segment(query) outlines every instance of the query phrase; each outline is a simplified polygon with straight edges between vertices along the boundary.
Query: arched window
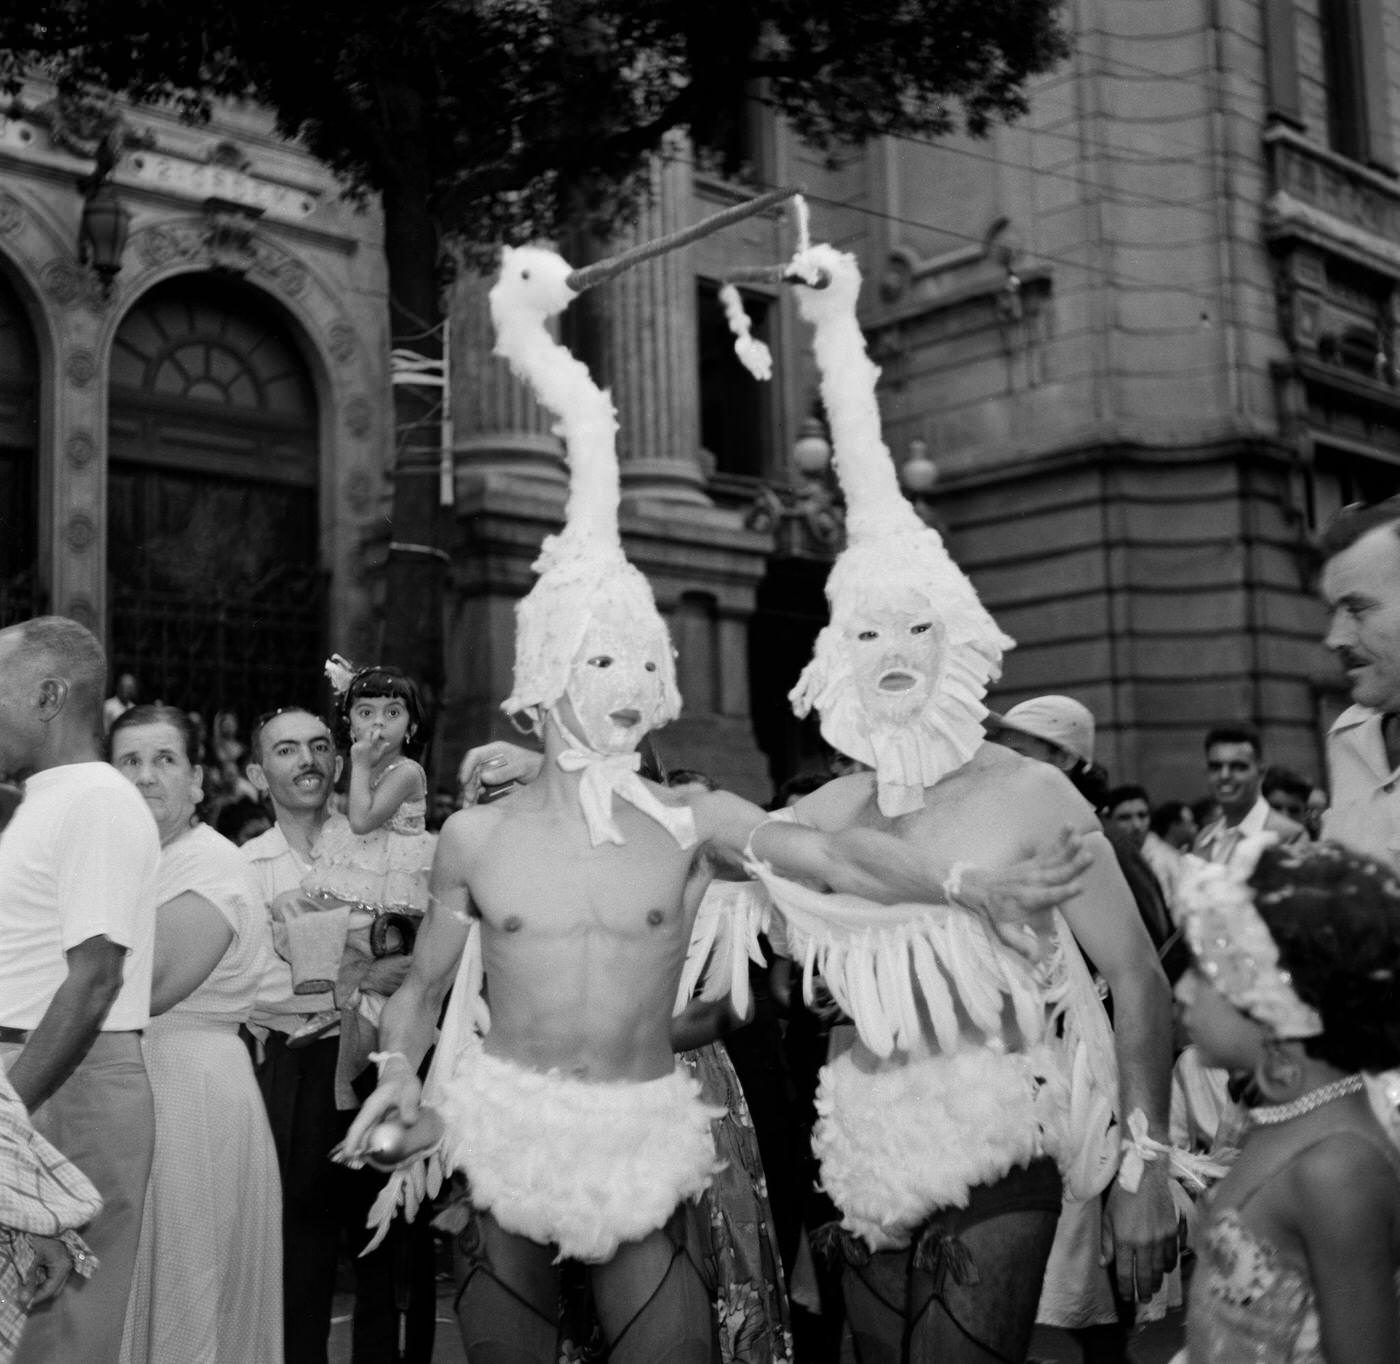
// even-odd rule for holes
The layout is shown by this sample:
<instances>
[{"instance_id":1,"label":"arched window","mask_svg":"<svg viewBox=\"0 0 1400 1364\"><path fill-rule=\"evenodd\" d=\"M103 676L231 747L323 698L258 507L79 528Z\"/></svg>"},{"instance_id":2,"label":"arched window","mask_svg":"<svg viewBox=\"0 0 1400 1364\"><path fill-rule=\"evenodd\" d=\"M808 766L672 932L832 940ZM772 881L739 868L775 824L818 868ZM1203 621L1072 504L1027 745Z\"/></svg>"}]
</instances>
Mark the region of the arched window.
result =
<instances>
[{"instance_id":1,"label":"arched window","mask_svg":"<svg viewBox=\"0 0 1400 1364\"><path fill-rule=\"evenodd\" d=\"M32 327L16 293L0 272L0 627L28 617L42 608L37 579L37 435L39 374L37 347Z\"/></svg>"},{"instance_id":2,"label":"arched window","mask_svg":"<svg viewBox=\"0 0 1400 1364\"><path fill-rule=\"evenodd\" d=\"M209 713L232 708L243 717L294 699L314 699L323 640L318 521L318 421L313 381L281 315L257 292L239 282L205 275L178 277L150 291L124 320L114 343L110 375L109 559L113 670L135 674L143 694Z\"/></svg>"}]
</instances>

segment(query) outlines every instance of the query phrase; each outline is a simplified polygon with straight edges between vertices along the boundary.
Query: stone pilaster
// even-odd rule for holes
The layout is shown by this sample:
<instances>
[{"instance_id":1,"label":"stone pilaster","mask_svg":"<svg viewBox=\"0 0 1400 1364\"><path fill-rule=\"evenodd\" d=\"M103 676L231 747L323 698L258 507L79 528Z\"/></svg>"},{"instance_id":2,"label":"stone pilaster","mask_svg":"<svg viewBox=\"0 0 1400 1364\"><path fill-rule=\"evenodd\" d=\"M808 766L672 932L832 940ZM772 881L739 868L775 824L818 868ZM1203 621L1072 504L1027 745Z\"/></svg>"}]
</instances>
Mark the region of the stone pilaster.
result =
<instances>
[{"instance_id":1,"label":"stone pilaster","mask_svg":"<svg viewBox=\"0 0 1400 1364\"><path fill-rule=\"evenodd\" d=\"M619 453L624 501L652 499L706 504L699 458L700 426L695 249L686 246L630 270L601 287L608 290L607 377L619 415ZM651 168L651 196L636 225L617 244L617 250L667 235L689 225L695 217L691 167L686 159L657 157Z\"/></svg>"}]
</instances>

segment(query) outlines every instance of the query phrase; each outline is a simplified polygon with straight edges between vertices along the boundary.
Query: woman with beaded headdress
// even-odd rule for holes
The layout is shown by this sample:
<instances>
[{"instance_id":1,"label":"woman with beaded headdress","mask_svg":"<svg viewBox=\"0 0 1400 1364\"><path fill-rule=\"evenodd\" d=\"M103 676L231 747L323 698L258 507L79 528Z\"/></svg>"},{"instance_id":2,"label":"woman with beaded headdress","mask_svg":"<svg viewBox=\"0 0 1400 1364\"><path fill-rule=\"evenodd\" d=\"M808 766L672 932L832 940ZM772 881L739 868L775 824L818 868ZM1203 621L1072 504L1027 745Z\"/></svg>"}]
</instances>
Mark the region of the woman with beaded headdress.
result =
<instances>
[{"instance_id":1,"label":"woman with beaded headdress","mask_svg":"<svg viewBox=\"0 0 1400 1364\"><path fill-rule=\"evenodd\" d=\"M1231 866L1193 864L1182 880L1180 905L1195 968L1177 985L1187 1028L1206 1061L1251 1081L1245 1091L1256 1098L1239 1155L1211 1196L1190 1298L1187 1332L1189 1363L1372 1364L1400 1359L1400 1321L1396 1294L1400 1257L1400 1156L1369 1105L1363 1075L1400 1065L1400 884L1391 868L1334 843L1301 850L1272 846L1266 835L1245 842Z\"/></svg>"}]
</instances>

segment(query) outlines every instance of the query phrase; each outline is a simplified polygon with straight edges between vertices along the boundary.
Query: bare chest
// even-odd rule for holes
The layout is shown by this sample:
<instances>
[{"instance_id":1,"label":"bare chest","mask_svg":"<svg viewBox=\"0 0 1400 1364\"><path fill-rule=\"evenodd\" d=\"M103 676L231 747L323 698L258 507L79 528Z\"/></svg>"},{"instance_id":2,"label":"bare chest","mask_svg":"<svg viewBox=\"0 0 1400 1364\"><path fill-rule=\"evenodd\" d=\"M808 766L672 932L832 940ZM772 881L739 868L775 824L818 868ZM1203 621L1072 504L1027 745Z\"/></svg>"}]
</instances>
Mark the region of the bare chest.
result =
<instances>
[{"instance_id":1,"label":"bare chest","mask_svg":"<svg viewBox=\"0 0 1400 1364\"><path fill-rule=\"evenodd\" d=\"M618 819L626 842L591 846L583 822L524 812L505 822L474 861L469 887L474 905L488 928L512 937L563 937L593 934L660 939L688 936L690 924L686 893L693 853L680 847L671 836L644 815Z\"/></svg>"},{"instance_id":2,"label":"bare chest","mask_svg":"<svg viewBox=\"0 0 1400 1364\"><path fill-rule=\"evenodd\" d=\"M984 779L973 781L960 778L941 783L927 791L923 809L889 819L881 814L873 797L857 819L861 826L880 829L918 847L924 854L949 867L963 861L986 867L1000 867L1022 859L1027 851L1027 825L1020 802L1001 784Z\"/></svg>"}]
</instances>

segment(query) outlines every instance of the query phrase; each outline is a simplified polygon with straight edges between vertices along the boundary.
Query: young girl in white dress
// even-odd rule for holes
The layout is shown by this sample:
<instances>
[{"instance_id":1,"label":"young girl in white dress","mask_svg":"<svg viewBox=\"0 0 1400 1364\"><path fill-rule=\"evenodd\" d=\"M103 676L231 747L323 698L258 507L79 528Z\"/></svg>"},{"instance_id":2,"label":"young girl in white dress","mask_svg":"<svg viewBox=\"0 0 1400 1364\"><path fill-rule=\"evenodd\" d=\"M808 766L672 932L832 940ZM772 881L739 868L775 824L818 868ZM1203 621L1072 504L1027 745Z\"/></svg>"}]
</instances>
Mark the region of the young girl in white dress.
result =
<instances>
[{"instance_id":1,"label":"young girl in white dress","mask_svg":"<svg viewBox=\"0 0 1400 1364\"><path fill-rule=\"evenodd\" d=\"M1209 1197L1186 1328L1189 1364L1373 1364L1400 1359L1396 1272L1400 1267L1400 1156L1372 1110L1362 1075L1400 1064L1400 885L1392 868L1333 844L1287 848L1259 845L1265 835L1226 866L1201 864L1184 874L1179 902L1196 965L1178 986L1187 1027L1205 1062L1250 1077L1253 1103L1238 1159Z\"/></svg>"},{"instance_id":2,"label":"young girl in white dress","mask_svg":"<svg viewBox=\"0 0 1400 1364\"><path fill-rule=\"evenodd\" d=\"M415 757L421 749L422 703L416 683L398 668L383 666L357 669L336 655L325 669L338 695L337 739L349 749L350 777L345 821L328 820L302 885L303 902L336 913L333 917L313 913L288 921L288 945L296 991L309 994L334 989L338 1010L315 1014L292 1038L292 1044L319 1036L339 1021L343 1010L354 1009L370 1023L377 1023L385 996L363 987L366 971L376 958L411 951L416 929L427 907L428 886L435 836L425 831L427 778Z\"/></svg>"}]
</instances>

